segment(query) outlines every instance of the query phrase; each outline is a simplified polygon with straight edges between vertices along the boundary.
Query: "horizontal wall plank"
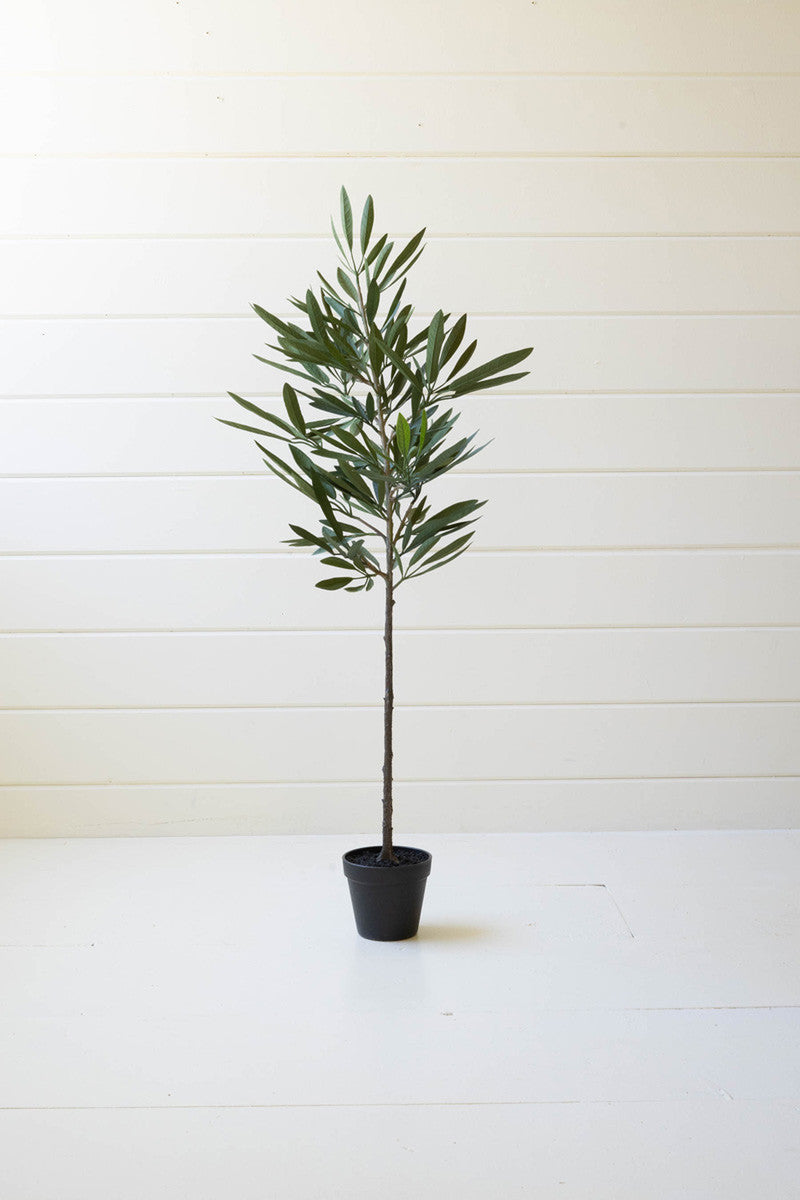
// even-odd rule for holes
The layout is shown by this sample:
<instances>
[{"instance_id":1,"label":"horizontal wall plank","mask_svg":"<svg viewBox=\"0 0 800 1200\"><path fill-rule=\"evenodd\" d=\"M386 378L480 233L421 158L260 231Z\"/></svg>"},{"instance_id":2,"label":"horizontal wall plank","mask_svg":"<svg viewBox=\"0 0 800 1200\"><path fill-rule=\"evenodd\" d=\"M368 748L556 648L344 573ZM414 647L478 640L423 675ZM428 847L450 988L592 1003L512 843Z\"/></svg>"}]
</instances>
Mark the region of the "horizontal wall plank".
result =
<instances>
[{"instance_id":1,"label":"horizontal wall plank","mask_svg":"<svg viewBox=\"0 0 800 1200\"><path fill-rule=\"evenodd\" d=\"M594 707L400 708L396 714L395 765L398 780L723 776L800 774L800 704ZM377 784L382 748L382 713L379 709L278 709L42 712L0 713L0 746L4 781L10 784L239 782L355 780Z\"/></svg>"},{"instance_id":2,"label":"horizontal wall plank","mask_svg":"<svg viewBox=\"0 0 800 1200\"><path fill-rule=\"evenodd\" d=\"M475 548L591 548L798 545L800 471L780 473L697 473L501 474L443 479L430 489L432 511L471 497L488 501L476 525ZM0 506L15 519L0 531L0 553L70 553L257 552L286 549L282 544L293 535L289 523L318 525L319 508L265 471L263 476L209 478L67 479L9 480L0 482Z\"/></svg>"},{"instance_id":3,"label":"horizontal wall plank","mask_svg":"<svg viewBox=\"0 0 800 1200\"><path fill-rule=\"evenodd\" d=\"M26 120L8 123L0 136L0 154L73 154L372 155L548 153L564 154L741 153L798 153L800 130L783 115L800 107L800 77L633 77L364 77L239 77L217 78L117 76L83 77L50 75L8 79L0 88L2 109L24 111Z\"/></svg>"},{"instance_id":4,"label":"horizontal wall plank","mask_svg":"<svg viewBox=\"0 0 800 1200\"><path fill-rule=\"evenodd\" d=\"M492 441L460 471L543 470L679 470L796 469L800 460L800 393L754 395L522 396L485 394L462 401L459 429L478 430ZM230 414L234 406L226 399L157 399L7 401L0 403L0 475L99 475L250 472L262 470L257 448L246 435L223 429L213 418Z\"/></svg>"},{"instance_id":5,"label":"horizontal wall plank","mask_svg":"<svg viewBox=\"0 0 800 1200\"><path fill-rule=\"evenodd\" d=\"M669 829L772 829L796 827L800 802L800 779L679 779L454 782L395 783L395 815L398 840L412 841L426 833L559 831ZM0 787L0 837L93 837L165 835L339 834L377 833L379 790L375 784L172 785Z\"/></svg>"},{"instance_id":6,"label":"horizontal wall plank","mask_svg":"<svg viewBox=\"0 0 800 1200\"><path fill-rule=\"evenodd\" d=\"M400 6L380 8L380 20L367 20L359 0L345 0L334 7L318 0L291 9L275 1L238 3L225 8L209 0L165 6L157 0L141 0L121 31L115 10L97 0L76 0L67 9L57 0L32 0L9 15L0 64L12 69L177 72L293 72L580 71L687 71L720 72L795 71L800 49L800 18L794 6L778 0L766 0L757 6L722 0L711 7L681 0L666 10L654 0L621 0L588 6L583 0L563 0L558 5L507 4L495 7L442 0L434 6L414 0Z\"/></svg>"},{"instance_id":7,"label":"horizontal wall plank","mask_svg":"<svg viewBox=\"0 0 800 1200\"><path fill-rule=\"evenodd\" d=\"M795 312L800 310L800 237L715 238L463 238L430 240L410 279L409 295L419 312L458 311L487 313L636 312ZM245 315L254 300L275 313L288 310L287 298L315 282L317 268L327 274L335 265L330 239L24 240L2 246L4 270L0 275L0 314L38 316L45 312L64 316L162 314Z\"/></svg>"},{"instance_id":8,"label":"horizontal wall plank","mask_svg":"<svg viewBox=\"0 0 800 1200\"><path fill-rule=\"evenodd\" d=\"M475 317L468 325L483 358L531 344L534 348L528 376L514 386L519 392L568 391L751 391L796 389L800 371L800 316L738 317ZM0 321L0 355L6 365L1 393L7 397L52 396L203 394L275 390L283 380L280 372L253 359L270 340L268 328L255 317L224 320Z\"/></svg>"},{"instance_id":9,"label":"horizontal wall plank","mask_svg":"<svg viewBox=\"0 0 800 1200\"><path fill-rule=\"evenodd\" d=\"M659 551L651 552L514 555L469 555L399 592L395 619L398 628L537 626L560 627L603 626L799 625L800 617L800 553L789 551L737 551L697 552ZM58 630L375 629L382 627L380 595L325 594L313 586L320 569L311 557L188 556L0 558L0 626L8 630Z\"/></svg>"},{"instance_id":10,"label":"horizontal wall plank","mask_svg":"<svg viewBox=\"0 0 800 1200\"><path fill-rule=\"evenodd\" d=\"M33 159L6 161L4 201L0 215L0 236L133 236L140 237L329 235L329 214L337 207L339 186L344 182L357 203L371 191L384 229L412 232L424 224L435 235L646 234L740 234L799 233L800 161L786 158L744 160L660 159L492 159L386 159L349 157L306 160L188 159L115 160Z\"/></svg>"},{"instance_id":11,"label":"horizontal wall plank","mask_svg":"<svg viewBox=\"0 0 800 1200\"><path fill-rule=\"evenodd\" d=\"M395 696L398 704L636 703L800 700L800 629L750 630L493 630L470 632L398 633L395 644ZM360 705L382 703L383 651L380 631L347 633L199 634L0 636L0 672L3 708L33 708Z\"/></svg>"}]
</instances>

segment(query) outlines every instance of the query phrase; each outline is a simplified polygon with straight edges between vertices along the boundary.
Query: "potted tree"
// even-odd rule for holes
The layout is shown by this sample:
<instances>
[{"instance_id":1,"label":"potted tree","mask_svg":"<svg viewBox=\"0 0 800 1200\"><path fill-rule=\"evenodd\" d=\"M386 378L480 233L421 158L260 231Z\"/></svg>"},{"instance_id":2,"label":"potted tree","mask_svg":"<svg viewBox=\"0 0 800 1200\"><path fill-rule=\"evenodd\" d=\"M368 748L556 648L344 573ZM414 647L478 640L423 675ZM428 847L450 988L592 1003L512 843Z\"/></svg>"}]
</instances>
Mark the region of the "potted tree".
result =
<instances>
[{"instance_id":1,"label":"potted tree","mask_svg":"<svg viewBox=\"0 0 800 1200\"><path fill-rule=\"evenodd\" d=\"M467 318L438 311L423 329L412 325L413 306L405 301L406 276L422 252L423 228L397 252L386 234L373 238L374 207L371 195L366 200L356 236L350 199L344 187L340 193L341 229L331 226L340 257L335 284L319 273L318 295L312 288L289 302L302 313L302 324L284 320L254 304L255 313L275 332L274 350L283 360L254 356L298 381L283 383L283 412L269 411L231 392L231 399L263 423L261 427L217 417L226 425L254 434L266 468L317 506L320 526L312 529L293 523L287 544L308 549L332 572L315 585L323 590L370 591L379 580L384 588L384 649L385 661L382 844L350 850L343 857L359 934L372 940L399 940L416 935L431 854L393 843L393 610L398 586L448 564L469 549L476 512L486 501L464 500L434 511L425 493L429 484L478 453L474 435L450 437L458 415L449 404L460 397L520 379L528 373L512 371L532 352L530 348L509 352L478 366L470 366L477 343L464 344Z\"/></svg>"}]
</instances>

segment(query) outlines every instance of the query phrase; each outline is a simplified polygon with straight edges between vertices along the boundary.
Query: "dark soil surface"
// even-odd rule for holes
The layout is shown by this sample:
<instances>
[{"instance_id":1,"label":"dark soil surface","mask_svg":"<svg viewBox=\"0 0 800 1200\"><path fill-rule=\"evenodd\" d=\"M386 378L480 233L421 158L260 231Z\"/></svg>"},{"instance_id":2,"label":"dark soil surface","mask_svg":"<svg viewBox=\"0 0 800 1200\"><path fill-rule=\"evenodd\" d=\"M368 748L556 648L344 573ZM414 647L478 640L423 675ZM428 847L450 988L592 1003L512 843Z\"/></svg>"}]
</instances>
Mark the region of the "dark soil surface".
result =
<instances>
[{"instance_id":1,"label":"dark soil surface","mask_svg":"<svg viewBox=\"0 0 800 1200\"><path fill-rule=\"evenodd\" d=\"M421 863L427 859L427 852L414 848L394 846L395 857L400 861L396 864L385 862L377 862L377 858L380 853L380 847L376 846L348 852L345 857L350 862L356 865L378 866L389 869L395 865L405 865Z\"/></svg>"}]
</instances>

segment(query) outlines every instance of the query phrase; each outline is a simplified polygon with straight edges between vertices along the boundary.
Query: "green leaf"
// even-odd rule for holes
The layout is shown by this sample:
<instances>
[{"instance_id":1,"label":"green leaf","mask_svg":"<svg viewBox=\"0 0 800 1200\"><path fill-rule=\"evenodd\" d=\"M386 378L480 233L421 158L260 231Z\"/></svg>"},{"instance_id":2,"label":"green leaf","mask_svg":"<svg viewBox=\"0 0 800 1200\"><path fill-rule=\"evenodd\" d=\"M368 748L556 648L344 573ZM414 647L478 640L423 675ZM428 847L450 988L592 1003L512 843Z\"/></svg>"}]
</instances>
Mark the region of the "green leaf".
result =
<instances>
[{"instance_id":1,"label":"green leaf","mask_svg":"<svg viewBox=\"0 0 800 1200\"><path fill-rule=\"evenodd\" d=\"M312 488L300 475L261 444L257 440L256 444L265 456L265 462L275 474L285 482L311 499L315 498Z\"/></svg>"},{"instance_id":2,"label":"green leaf","mask_svg":"<svg viewBox=\"0 0 800 1200\"><path fill-rule=\"evenodd\" d=\"M366 261L367 265L372 265L381 253L386 245L387 243L388 235L384 234L379 239L373 246L368 255Z\"/></svg>"},{"instance_id":3,"label":"green leaf","mask_svg":"<svg viewBox=\"0 0 800 1200\"><path fill-rule=\"evenodd\" d=\"M320 580L319 583L315 583L313 587L324 588L325 592L337 592L338 589L347 587L349 583L353 583L353 580L345 575L336 575L327 580Z\"/></svg>"},{"instance_id":4,"label":"green leaf","mask_svg":"<svg viewBox=\"0 0 800 1200\"><path fill-rule=\"evenodd\" d=\"M311 383L328 383L328 379L326 375L315 366L307 363L307 372L300 371L288 366L284 363L268 359L255 353L253 357L265 364L275 368L283 373L287 373ZM272 348L279 349L277 346Z\"/></svg>"},{"instance_id":5,"label":"green leaf","mask_svg":"<svg viewBox=\"0 0 800 1200\"><path fill-rule=\"evenodd\" d=\"M530 372L522 372L499 376L488 379L462 387L457 382L453 385L447 384L444 391L455 397L492 388L497 388L507 383L516 381L526 377Z\"/></svg>"},{"instance_id":6,"label":"green leaf","mask_svg":"<svg viewBox=\"0 0 800 1200\"><path fill-rule=\"evenodd\" d=\"M420 564L420 568L414 571L411 575L407 575L406 578L419 577L429 572L437 569L451 562L465 552L469 547L469 543L465 543L447 556L430 565L424 563Z\"/></svg>"},{"instance_id":7,"label":"green leaf","mask_svg":"<svg viewBox=\"0 0 800 1200\"><path fill-rule=\"evenodd\" d=\"M404 265L411 266L410 260L419 246L426 231L424 228L414 235L406 245L400 252L388 269L387 275L382 282L382 286L385 286L393 280Z\"/></svg>"},{"instance_id":8,"label":"green leaf","mask_svg":"<svg viewBox=\"0 0 800 1200\"><path fill-rule=\"evenodd\" d=\"M297 464L313 483L314 479L319 475L320 471L316 464L298 447L293 444L289 448L291 453Z\"/></svg>"},{"instance_id":9,"label":"green leaf","mask_svg":"<svg viewBox=\"0 0 800 1200\"><path fill-rule=\"evenodd\" d=\"M518 364L530 355L533 347L507 353L485 363L457 379L453 380L454 385L460 390L470 386L474 383Z\"/></svg>"},{"instance_id":10,"label":"green leaf","mask_svg":"<svg viewBox=\"0 0 800 1200\"><path fill-rule=\"evenodd\" d=\"M295 436L294 429L272 413L267 412L251 402L229 391L228 395L238 404L245 409L266 420L276 425L291 436Z\"/></svg>"},{"instance_id":11,"label":"green leaf","mask_svg":"<svg viewBox=\"0 0 800 1200\"><path fill-rule=\"evenodd\" d=\"M354 582L353 578L345 577L331 577L319 581L314 585L318 588L326 590L337 590L347 586Z\"/></svg>"},{"instance_id":12,"label":"green leaf","mask_svg":"<svg viewBox=\"0 0 800 1200\"><path fill-rule=\"evenodd\" d=\"M315 475L312 479L312 485L314 496L322 509L336 535L340 540L343 536L343 531L335 515L331 506L330 501L318 475Z\"/></svg>"},{"instance_id":13,"label":"green leaf","mask_svg":"<svg viewBox=\"0 0 800 1200\"><path fill-rule=\"evenodd\" d=\"M318 536L304 529L304 528L290 523L290 527L297 535L298 539L317 546L322 549L327 551L329 549L325 541Z\"/></svg>"},{"instance_id":14,"label":"green leaf","mask_svg":"<svg viewBox=\"0 0 800 1200\"><path fill-rule=\"evenodd\" d=\"M271 430L264 430L259 428L236 422L223 418L215 417L214 419L221 423L236 429L256 434L260 436L269 436L287 442L291 439Z\"/></svg>"},{"instance_id":15,"label":"green leaf","mask_svg":"<svg viewBox=\"0 0 800 1200\"><path fill-rule=\"evenodd\" d=\"M383 352L397 370L412 384L416 384L416 377L406 363L392 351L375 330L372 335L378 348Z\"/></svg>"},{"instance_id":16,"label":"green leaf","mask_svg":"<svg viewBox=\"0 0 800 1200\"><path fill-rule=\"evenodd\" d=\"M340 201L342 226L348 245L352 251L353 246L353 224L351 204L346 189L342 185L340 193Z\"/></svg>"},{"instance_id":17,"label":"green leaf","mask_svg":"<svg viewBox=\"0 0 800 1200\"><path fill-rule=\"evenodd\" d=\"M377 314L380 302L380 289L373 279L370 283L368 288L365 309L368 322L373 322Z\"/></svg>"},{"instance_id":18,"label":"green leaf","mask_svg":"<svg viewBox=\"0 0 800 1200\"><path fill-rule=\"evenodd\" d=\"M473 340L462 353L449 375L448 380L453 379L471 359L477 347L477 340Z\"/></svg>"},{"instance_id":19,"label":"green leaf","mask_svg":"<svg viewBox=\"0 0 800 1200\"><path fill-rule=\"evenodd\" d=\"M358 301L358 293L356 287L350 278L341 267L337 267L337 278L342 288L353 300Z\"/></svg>"},{"instance_id":20,"label":"green leaf","mask_svg":"<svg viewBox=\"0 0 800 1200\"><path fill-rule=\"evenodd\" d=\"M426 355L426 376L429 381L435 379L438 369L439 355L442 344L444 319L443 313L440 309L432 319L428 333Z\"/></svg>"},{"instance_id":21,"label":"green leaf","mask_svg":"<svg viewBox=\"0 0 800 1200\"><path fill-rule=\"evenodd\" d=\"M288 416L293 426L304 434L306 433L306 425L299 404L295 390L290 384L284 382L283 389L283 397Z\"/></svg>"},{"instance_id":22,"label":"green leaf","mask_svg":"<svg viewBox=\"0 0 800 1200\"><path fill-rule=\"evenodd\" d=\"M456 352L462 341L465 333L467 319L466 315L462 315L457 321L449 333L444 343L440 359L440 367L443 367L452 357Z\"/></svg>"},{"instance_id":23,"label":"green leaf","mask_svg":"<svg viewBox=\"0 0 800 1200\"><path fill-rule=\"evenodd\" d=\"M330 557L325 557L320 559L320 562L324 565L336 567L353 571L353 564L349 561L339 557L332 556Z\"/></svg>"},{"instance_id":24,"label":"green leaf","mask_svg":"<svg viewBox=\"0 0 800 1200\"><path fill-rule=\"evenodd\" d=\"M369 504L372 505L372 498L367 486L352 465L343 459L339 459L338 464L340 470L356 492Z\"/></svg>"},{"instance_id":25,"label":"green leaf","mask_svg":"<svg viewBox=\"0 0 800 1200\"><path fill-rule=\"evenodd\" d=\"M363 210L360 229L360 242L362 253L366 252L369 242L374 220L374 208L372 196L368 194Z\"/></svg>"},{"instance_id":26,"label":"green leaf","mask_svg":"<svg viewBox=\"0 0 800 1200\"><path fill-rule=\"evenodd\" d=\"M401 413L397 418L395 434L398 448L403 458L407 456L410 447L411 437L410 428L406 419Z\"/></svg>"},{"instance_id":27,"label":"green leaf","mask_svg":"<svg viewBox=\"0 0 800 1200\"><path fill-rule=\"evenodd\" d=\"M418 545L441 530L450 525L458 522L469 516L479 508L485 505L486 501L469 500L450 505L425 521L417 530L412 545Z\"/></svg>"},{"instance_id":28,"label":"green leaf","mask_svg":"<svg viewBox=\"0 0 800 1200\"><path fill-rule=\"evenodd\" d=\"M280 333L284 334L291 331L291 327L283 321L267 311L257 304L253 303L252 307L256 314L273 329Z\"/></svg>"},{"instance_id":29,"label":"green leaf","mask_svg":"<svg viewBox=\"0 0 800 1200\"><path fill-rule=\"evenodd\" d=\"M418 440L418 453L421 452L424 445L427 431L427 415L425 410L423 409L421 416Z\"/></svg>"},{"instance_id":30,"label":"green leaf","mask_svg":"<svg viewBox=\"0 0 800 1200\"><path fill-rule=\"evenodd\" d=\"M474 529L469 532L461 536L440 549L436 553L425 559L422 564L423 567L428 567L434 563L448 557L452 553L458 550L466 545L474 535Z\"/></svg>"}]
</instances>

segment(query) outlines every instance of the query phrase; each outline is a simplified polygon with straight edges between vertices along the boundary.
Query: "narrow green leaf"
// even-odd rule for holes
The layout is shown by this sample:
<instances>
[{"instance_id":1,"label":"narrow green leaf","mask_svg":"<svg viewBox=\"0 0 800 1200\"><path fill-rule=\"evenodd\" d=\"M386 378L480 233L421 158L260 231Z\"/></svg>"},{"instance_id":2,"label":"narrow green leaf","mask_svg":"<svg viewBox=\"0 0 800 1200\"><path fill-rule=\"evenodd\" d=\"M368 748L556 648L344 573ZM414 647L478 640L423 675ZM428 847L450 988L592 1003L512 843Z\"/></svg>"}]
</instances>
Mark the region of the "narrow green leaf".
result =
<instances>
[{"instance_id":1,"label":"narrow green leaf","mask_svg":"<svg viewBox=\"0 0 800 1200\"><path fill-rule=\"evenodd\" d=\"M378 347L386 356L397 370L412 384L416 384L416 377L412 372L407 364L396 354L387 345L375 330L374 335L375 341Z\"/></svg>"},{"instance_id":2,"label":"narrow green leaf","mask_svg":"<svg viewBox=\"0 0 800 1200\"><path fill-rule=\"evenodd\" d=\"M421 242L426 230L424 228L415 234L397 256L388 269L387 274L382 283L384 287L393 280L397 275L399 270L406 264L410 265L409 261L415 253Z\"/></svg>"},{"instance_id":3,"label":"narrow green leaf","mask_svg":"<svg viewBox=\"0 0 800 1200\"><path fill-rule=\"evenodd\" d=\"M259 317L272 328L281 333L285 333L290 332L290 326L285 322L267 311L257 304L253 303L252 308Z\"/></svg>"},{"instance_id":4,"label":"narrow green leaf","mask_svg":"<svg viewBox=\"0 0 800 1200\"><path fill-rule=\"evenodd\" d=\"M439 354L442 346L444 317L440 309L434 316L430 324L427 341L426 358L426 377L430 381L435 379L438 369Z\"/></svg>"},{"instance_id":5,"label":"narrow green leaf","mask_svg":"<svg viewBox=\"0 0 800 1200\"><path fill-rule=\"evenodd\" d=\"M307 476L313 482L320 473L320 471L316 464L296 445L292 444L289 449L298 466Z\"/></svg>"},{"instance_id":6,"label":"narrow green leaf","mask_svg":"<svg viewBox=\"0 0 800 1200\"><path fill-rule=\"evenodd\" d=\"M477 347L477 340L473 340L462 353L448 376L448 380L453 379L471 359Z\"/></svg>"},{"instance_id":7,"label":"narrow green leaf","mask_svg":"<svg viewBox=\"0 0 800 1200\"><path fill-rule=\"evenodd\" d=\"M434 554L429 557L424 559L422 566L427 567L440 560L449 556L452 552L456 551L467 544L474 535L474 529L469 532L461 536L440 549Z\"/></svg>"},{"instance_id":8,"label":"narrow green leaf","mask_svg":"<svg viewBox=\"0 0 800 1200\"><path fill-rule=\"evenodd\" d=\"M304 529L304 528L290 523L290 528L297 534L298 539L317 546L324 550L328 550L327 544L318 536Z\"/></svg>"},{"instance_id":9,"label":"narrow green leaf","mask_svg":"<svg viewBox=\"0 0 800 1200\"><path fill-rule=\"evenodd\" d=\"M283 397L285 406L291 423L304 434L306 433L306 425L299 404L295 390L290 384L284 382L283 389Z\"/></svg>"},{"instance_id":10,"label":"narrow green leaf","mask_svg":"<svg viewBox=\"0 0 800 1200\"><path fill-rule=\"evenodd\" d=\"M443 367L452 357L456 352L462 341L465 333L467 320L466 315L462 315L457 321L447 336L442 349L439 367Z\"/></svg>"},{"instance_id":11,"label":"narrow green leaf","mask_svg":"<svg viewBox=\"0 0 800 1200\"><path fill-rule=\"evenodd\" d=\"M352 251L353 246L353 224L351 203L346 190L342 185L340 195L341 216L343 229L348 245Z\"/></svg>"},{"instance_id":12,"label":"narrow green leaf","mask_svg":"<svg viewBox=\"0 0 800 1200\"><path fill-rule=\"evenodd\" d=\"M338 557L333 556L321 558L320 561L324 565L336 567L347 570L353 570L353 564L348 560Z\"/></svg>"},{"instance_id":13,"label":"narrow green leaf","mask_svg":"<svg viewBox=\"0 0 800 1200\"><path fill-rule=\"evenodd\" d=\"M386 245L388 235L384 234L379 239L373 246L366 259L367 265L372 265L381 253Z\"/></svg>"},{"instance_id":14,"label":"narrow green leaf","mask_svg":"<svg viewBox=\"0 0 800 1200\"><path fill-rule=\"evenodd\" d=\"M229 392L228 395L238 404L245 409L266 420L278 426L285 432L294 437L295 431L281 419L239 396Z\"/></svg>"},{"instance_id":15,"label":"narrow green leaf","mask_svg":"<svg viewBox=\"0 0 800 1200\"><path fill-rule=\"evenodd\" d=\"M485 363L453 381L460 389L467 385L477 382L489 376L494 375L518 364L530 355L533 347L507 353Z\"/></svg>"},{"instance_id":16,"label":"narrow green leaf","mask_svg":"<svg viewBox=\"0 0 800 1200\"><path fill-rule=\"evenodd\" d=\"M397 418L395 434L398 448L403 458L406 457L410 448L411 436L410 428L406 419L401 413Z\"/></svg>"},{"instance_id":17,"label":"narrow green leaf","mask_svg":"<svg viewBox=\"0 0 800 1200\"><path fill-rule=\"evenodd\" d=\"M353 579L348 577L331 577L317 582L315 585L318 588L326 590L337 590L347 586L353 583Z\"/></svg>"},{"instance_id":18,"label":"narrow green leaf","mask_svg":"<svg viewBox=\"0 0 800 1200\"><path fill-rule=\"evenodd\" d=\"M411 575L407 575L406 578L418 578L453 561L462 554L469 548L469 543L467 543L446 557L440 560L432 565L420 564L421 569L415 570Z\"/></svg>"},{"instance_id":19,"label":"narrow green leaf","mask_svg":"<svg viewBox=\"0 0 800 1200\"><path fill-rule=\"evenodd\" d=\"M374 220L374 208L372 196L368 195L363 209L360 230L360 242L362 253L366 252L369 242Z\"/></svg>"},{"instance_id":20,"label":"narrow green leaf","mask_svg":"<svg viewBox=\"0 0 800 1200\"><path fill-rule=\"evenodd\" d=\"M272 437L287 442L291 439L271 430L264 430L259 428L236 422L224 418L214 417L217 421L233 428L262 436Z\"/></svg>"},{"instance_id":21,"label":"narrow green leaf","mask_svg":"<svg viewBox=\"0 0 800 1200\"><path fill-rule=\"evenodd\" d=\"M526 377L530 372L522 372L499 376L463 386L457 381L454 385L447 384L443 391L454 397L492 388L497 388L507 383L516 381Z\"/></svg>"},{"instance_id":22,"label":"narrow green leaf","mask_svg":"<svg viewBox=\"0 0 800 1200\"><path fill-rule=\"evenodd\" d=\"M266 465L279 477L285 482L311 499L315 499L314 493L310 485L295 471L260 443L255 442L264 455Z\"/></svg>"},{"instance_id":23,"label":"narrow green leaf","mask_svg":"<svg viewBox=\"0 0 800 1200\"><path fill-rule=\"evenodd\" d=\"M425 521L417 530L412 545L418 545L429 537L448 526L458 522L469 516L486 503L486 501L469 500L450 505Z\"/></svg>"},{"instance_id":24,"label":"narrow green leaf","mask_svg":"<svg viewBox=\"0 0 800 1200\"><path fill-rule=\"evenodd\" d=\"M374 280L369 285L367 295L365 309L368 322L373 322L377 313L380 302L380 290Z\"/></svg>"},{"instance_id":25,"label":"narrow green leaf","mask_svg":"<svg viewBox=\"0 0 800 1200\"><path fill-rule=\"evenodd\" d=\"M312 485L314 496L322 509L337 537L341 539L343 535L342 529L335 515L331 506L330 501L318 475L315 475L312 480Z\"/></svg>"},{"instance_id":26,"label":"narrow green leaf","mask_svg":"<svg viewBox=\"0 0 800 1200\"><path fill-rule=\"evenodd\" d=\"M417 449L419 454L424 446L427 430L427 415L425 410L423 409L421 416L418 440L418 445Z\"/></svg>"}]
</instances>

